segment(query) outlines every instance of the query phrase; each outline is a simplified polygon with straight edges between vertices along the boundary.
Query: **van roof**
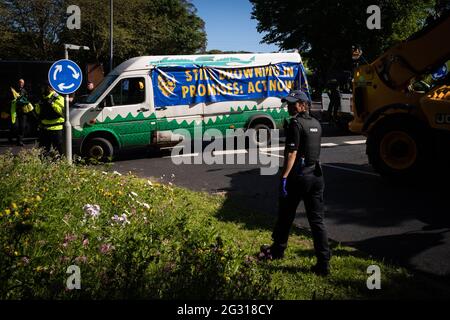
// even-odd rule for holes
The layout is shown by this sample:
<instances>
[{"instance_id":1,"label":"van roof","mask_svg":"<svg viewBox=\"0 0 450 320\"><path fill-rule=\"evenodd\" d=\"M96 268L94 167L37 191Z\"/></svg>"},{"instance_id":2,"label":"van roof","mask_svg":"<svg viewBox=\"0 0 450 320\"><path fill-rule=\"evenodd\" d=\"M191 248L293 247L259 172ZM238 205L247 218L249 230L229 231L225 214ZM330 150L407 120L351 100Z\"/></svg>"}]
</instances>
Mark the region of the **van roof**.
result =
<instances>
[{"instance_id":1,"label":"van roof","mask_svg":"<svg viewBox=\"0 0 450 320\"><path fill-rule=\"evenodd\" d=\"M157 56L145 56L132 58L124 62L115 68L112 72L112 74L120 74L127 71L152 69L158 67L181 66L194 66L192 65L227 68L262 66L284 62L301 63L302 61L299 52L282 52L280 53L261 53L239 54L225 54L203 55L179 55Z\"/></svg>"}]
</instances>

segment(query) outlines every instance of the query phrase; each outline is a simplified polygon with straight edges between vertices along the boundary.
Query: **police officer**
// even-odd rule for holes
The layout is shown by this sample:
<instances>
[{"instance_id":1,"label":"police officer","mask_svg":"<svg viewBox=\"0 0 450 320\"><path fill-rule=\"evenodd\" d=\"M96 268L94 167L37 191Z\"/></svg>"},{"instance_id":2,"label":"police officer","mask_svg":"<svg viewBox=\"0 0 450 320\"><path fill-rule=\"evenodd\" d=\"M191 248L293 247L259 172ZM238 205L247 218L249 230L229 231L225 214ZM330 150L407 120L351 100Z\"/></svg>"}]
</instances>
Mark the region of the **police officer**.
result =
<instances>
[{"instance_id":1,"label":"police officer","mask_svg":"<svg viewBox=\"0 0 450 320\"><path fill-rule=\"evenodd\" d=\"M330 123L331 122L336 122L337 120L337 112L342 109L341 108L341 93L338 82L336 79L332 79L329 84L330 91L328 94L330 101L328 108L328 114Z\"/></svg>"},{"instance_id":2,"label":"police officer","mask_svg":"<svg viewBox=\"0 0 450 320\"><path fill-rule=\"evenodd\" d=\"M63 140L64 108L64 98L56 93L52 87L48 84L46 84L43 91L43 98L41 102L37 104L35 109L39 122L39 127L40 131L39 138L39 147L44 148L46 154L49 154L53 147L61 156L63 153Z\"/></svg>"},{"instance_id":3,"label":"police officer","mask_svg":"<svg viewBox=\"0 0 450 320\"><path fill-rule=\"evenodd\" d=\"M324 203L323 199L324 183L321 166L319 162L321 143L321 124L309 115L309 99L303 91L295 90L281 100L288 103L288 111L292 117L287 127L285 153L285 159L282 174L280 192L279 215L272 236L274 242L271 246L263 245L259 257L265 259L276 259L283 258L287 244L290 230L296 214L296 209L302 199L304 200L307 216L312 233L317 262L311 271L320 275L328 275L330 270L329 263L331 257L326 229L324 223Z\"/></svg>"}]
</instances>

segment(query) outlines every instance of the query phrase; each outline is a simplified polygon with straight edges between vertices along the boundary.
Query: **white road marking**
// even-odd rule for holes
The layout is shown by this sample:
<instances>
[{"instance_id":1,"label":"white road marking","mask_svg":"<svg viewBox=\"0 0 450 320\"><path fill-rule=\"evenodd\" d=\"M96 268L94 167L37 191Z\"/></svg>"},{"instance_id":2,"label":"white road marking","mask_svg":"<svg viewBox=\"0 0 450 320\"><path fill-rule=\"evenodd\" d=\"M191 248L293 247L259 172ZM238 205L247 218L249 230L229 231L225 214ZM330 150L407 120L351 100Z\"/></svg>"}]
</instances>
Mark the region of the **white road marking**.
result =
<instances>
[{"instance_id":1,"label":"white road marking","mask_svg":"<svg viewBox=\"0 0 450 320\"><path fill-rule=\"evenodd\" d=\"M284 146L275 147L261 148L260 147L259 152L263 154L277 157L284 158L284 156L272 152L280 151L284 150ZM246 154L249 152L245 149L238 149L236 150L221 150L213 151L213 155L215 156L235 154ZM163 157L166 158L190 157L195 157L199 156L199 153L190 153L188 154L182 154L171 156ZM358 144L362 144L366 142L366 140L357 140L353 141L344 141L345 144L354 145ZM322 143L321 146L325 148L330 147L336 147L340 144L332 143ZM169 147L170 148L175 149L182 148L182 146L177 146L173 147ZM360 172L367 173L362 171Z\"/></svg>"},{"instance_id":2,"label":"white road marking","mask_svg":"<svg viewBox=\"0 0 450 320\"><path fill-rule=\"evenodd\" d=\"M219 155L236 154L244 154L248 153L247 150L241 149L237 149L239 150L227 150L219 151L221 150L215 151L213 151L213 154L214 156Z\"/></svg>"},{"instance_id":3,"label":"white road marking","mask_svg":"<svg viewBox=\"0 0 450 320\"><path fill-rule=\"evenodd\" d=\"M365 144L366 142L366 140L356 140L352 141L344 141L345 144L355 145L358 144Z\"/></svg>"},{"instance_id":4,"label":"white road marking","mask_svg":"<svg viewBox=\"0 0 450 320\"><path fill-rule=\"evenodd\" d=\"M270 147L268 148L260 148L261 153L262 152L277 151L284 150L284 147Z\"/></svg>"},{"instance_id":5,"label":"white road marking","mask_svg":"<svg viewBox=\"0 0 450 320\"><path fill-rule=\"evenodd\" d=\"M377 176L378 178L379 174L378 174L361 170L347 168L339 166L327 164L322 164L322 166L327 167L338 169L351 172L360 173L368 175Z\"/></svg>"},{"instance_id":6,"label":"white road marking","mask_svg":"<svg viewBox=\"0 0 450 320\"><path fill-rule=\"evenodd\" d=\"M322 142L321 147L331 147L338 146L338 144L332 143L323 143Z\"/></svg>"},{"instance_id":7,"label":"white road marking","mask_svg":"<svg viewBox=\"0 0 450 320\"><path fill-rule=\"evenodd\" d=\"M199 156L199 153L192 153L188 154L182 154L170 156L164 157L162 158L172 158L187 157L195 157Z\"/></svg>"},{"instance_id":8,"label":"white road marking","mask_svg":"<svg viewBox=\"0 0 450 320\"><path fill-rule=\"evenodd\" d=\"M272 153L264 152L260 151L261 154L272 156L280 158L284 158L284 156L274 153Z\"/></svg>"}]
</instances>

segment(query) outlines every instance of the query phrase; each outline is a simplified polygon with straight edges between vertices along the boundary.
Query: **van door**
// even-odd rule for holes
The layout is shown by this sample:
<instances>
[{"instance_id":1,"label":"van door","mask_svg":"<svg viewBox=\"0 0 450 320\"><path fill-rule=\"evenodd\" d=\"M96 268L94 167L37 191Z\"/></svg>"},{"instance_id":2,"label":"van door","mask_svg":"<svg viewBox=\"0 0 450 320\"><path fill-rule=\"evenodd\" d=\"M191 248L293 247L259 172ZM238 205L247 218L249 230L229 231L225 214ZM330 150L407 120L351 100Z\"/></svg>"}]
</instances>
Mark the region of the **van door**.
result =
<instances>
[{"instance_id":1,"label":"van door","mask_svg":"<svg viewBox=\"0 0 450 320\"><path fill-rule=\"evenodd\" d=\"M202 103L192 105L180 105L159 107L155 105L155 112L157 120L157 131L156 140L159 145L172 145L181 140L178 135L173 136L173 131L177 129L184 129L188 130L191 138L194 139L194 132L197 128L197 133L203 134L204 129L203 126L203 112L204 104Z\"/></svg>"},{"instance_id":2,"label":"van door","mask_svg":"<svg viewBox=\"0 0 450 320\"><path fill-rule=\"evenodd\" d=\"M155 129L155 121L150 104L150 99L147 88L149 87L150 83L148 76L129 76L119 80L114 87L105 98L101 105L105 105L103 112L103 123L108 129L113 131L120 139L121 147L126 147L145 146L151 143L150 139L152 131Z\"/></svg>"}]
</instances>

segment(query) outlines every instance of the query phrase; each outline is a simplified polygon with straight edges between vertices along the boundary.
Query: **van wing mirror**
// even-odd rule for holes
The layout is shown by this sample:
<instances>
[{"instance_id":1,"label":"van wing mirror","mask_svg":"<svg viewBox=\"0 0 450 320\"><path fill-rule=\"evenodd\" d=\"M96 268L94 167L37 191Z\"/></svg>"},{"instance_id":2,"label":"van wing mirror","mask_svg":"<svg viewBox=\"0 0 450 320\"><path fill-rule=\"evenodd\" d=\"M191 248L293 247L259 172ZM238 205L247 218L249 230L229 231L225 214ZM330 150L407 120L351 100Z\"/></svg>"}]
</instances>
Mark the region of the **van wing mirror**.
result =
<instances>
[{"instance_id":1,"label":"van wing mirror","mask_svg":"<svg viewBox=\"0 0 450 320\"><path fill-rule=\"evenodd\" d=\"M114 105L113 100L113 96L111 95L107 95L99 104L97 107L98 109L102 109L106 107L112 106Z\"/></svg>"}]
</instances>

